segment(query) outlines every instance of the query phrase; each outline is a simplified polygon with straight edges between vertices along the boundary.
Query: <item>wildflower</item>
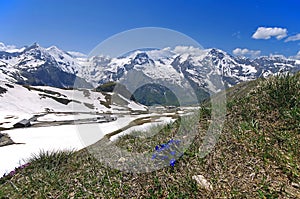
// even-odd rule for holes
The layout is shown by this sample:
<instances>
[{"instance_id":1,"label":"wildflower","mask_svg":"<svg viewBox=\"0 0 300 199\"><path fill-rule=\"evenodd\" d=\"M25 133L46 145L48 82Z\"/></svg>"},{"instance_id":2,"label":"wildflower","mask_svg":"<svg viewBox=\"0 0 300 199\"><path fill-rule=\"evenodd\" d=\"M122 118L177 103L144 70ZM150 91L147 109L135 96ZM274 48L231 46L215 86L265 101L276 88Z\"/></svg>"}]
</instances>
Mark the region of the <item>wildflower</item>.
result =
<instances>
[{"instance_id":1,"label":"wildflower","mask_svg":"<svg viewBox=\"0 0 300 199\"><path fill-rule=\"evenodd\" d=\"M152 155L152 159L154 159L158 156L155 154L154 154Z\"/></svg>"},{"instance_id":2,"label":"wildflower","mask_svg":"<svg viewBox=\"0 0 300 199\"><path fill-rule=\"evenodd\" d=\"M160 149L159 146L155 146L155 150L158 151Z\"/></svg>"},{"instance_id":3,"label":"wildflower","mask_svg":"<svg viewBox=\"0 0 300 199\"><path fill-rule=\"evenodd\" d=\"M165 162L165 163L170 165L170 166L174 167L176 160L176 158L180 157L180 156L184 154L182 153L178 150L178 145L179 145L181 141L179 140L175 140L171 139L166 143L157 145L156 147L155 145L155 152L152 156L152 160L156 161L156 163ZM176 156L177 154L177 157Z\"/></svg>"},{"instance_id":4,"label":"wildflower","mask_svg":"<svg viewBox=\"0 0 300 199\"><path fill-rule=\"evenodd\" d=\"M168 159L168 156L162 156L161 159L163 160Z\"/></svg>"},{"instance_id":5,"label":"wildflower","mask_svg":"<svg viewBox=\"0 0 300 199\"><path fill-rule=\"evenodd\" d=\"M167 144L161 144L159 145L163 148L167 146Z\"/></svg>"},{"instance_id":6,"label":"wildflower","mask_svg":"<svg viewBox=\"0 0 300 199\"><path fill-rule=\"evenodd\" d=\"M171 159L170 162L170 166L174 167L176 160L175 159Z\"/></svg>"},{"instance_id":7,"label":"wildflower","mask_svg":"<svg viewBox=\"0 0 300 199\"><path fill-rule=\"evenodd\" d=\"M25 164L20 166L19 169L23 169L29 166L30 164L31 163L27 163Z\"/></svg>"},{"instance_id":8,"label":"wildflower","mask_svg":"<svg viewBox=\"0 0 300 199\"><path fill-rule=\"evenodd\" d=\"M15 169L8 174L10 176L14 176L16 173L16 169Z\"/></svg>"},{"instance_id":9,"label":"wildflower","mask_svg":"<svg viewBox=\"0 0 300 199\"><path fill-rule=\"evenodd\" d=\"M18 170L23 169L31 165L29 164L31 163L27 163L25 164L24 164L16 168L10 172L9 171L8 176L12 176L11 177L15 175L18 171Z\"/></svg>"}]
</instances>

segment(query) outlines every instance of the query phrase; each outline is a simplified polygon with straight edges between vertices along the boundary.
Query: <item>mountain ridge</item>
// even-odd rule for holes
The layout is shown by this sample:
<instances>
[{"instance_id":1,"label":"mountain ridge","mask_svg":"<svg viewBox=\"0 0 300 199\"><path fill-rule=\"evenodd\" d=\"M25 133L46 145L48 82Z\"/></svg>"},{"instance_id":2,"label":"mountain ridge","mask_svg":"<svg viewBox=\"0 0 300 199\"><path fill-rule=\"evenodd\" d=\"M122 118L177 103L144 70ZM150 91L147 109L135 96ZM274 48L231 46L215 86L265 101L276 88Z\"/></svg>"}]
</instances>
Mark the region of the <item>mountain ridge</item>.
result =
<instances>
[{"instance_id":1,"label":"mountain ridge","mask_svg":"<svg viewBox=\"0 0 300 199\"><path fill-rule=\"evenodd\" d=\"M77 52L67 52L62 50L55 46L47 48L42 47L37 42L32 45L20 49L6 48L4 44L0 47L0 78L3 80L13 81L20 84L43 85L58 87L70 87L74 86L81 87L95 87L102 84L113 81L119 81L126 76L129 71L139 71L156 83L163 81L183 87L185 80L196 87L204 88L207 91L217 92L219 88L214 88L214 83L209 80L212 76L220 76L226 87L230 87L241 82L246 81L253 80L260 77L266 77L280 73L295 72L300 71L300 61L295 59L286 58L283 56L263 56L252 59L244 57L236 57L224 51L214 48L206 49L184 46L179 46L172 48L139 50L130 52L125 56L117 57L99 56L89 57Z\"/></svg>"}]
</instances>

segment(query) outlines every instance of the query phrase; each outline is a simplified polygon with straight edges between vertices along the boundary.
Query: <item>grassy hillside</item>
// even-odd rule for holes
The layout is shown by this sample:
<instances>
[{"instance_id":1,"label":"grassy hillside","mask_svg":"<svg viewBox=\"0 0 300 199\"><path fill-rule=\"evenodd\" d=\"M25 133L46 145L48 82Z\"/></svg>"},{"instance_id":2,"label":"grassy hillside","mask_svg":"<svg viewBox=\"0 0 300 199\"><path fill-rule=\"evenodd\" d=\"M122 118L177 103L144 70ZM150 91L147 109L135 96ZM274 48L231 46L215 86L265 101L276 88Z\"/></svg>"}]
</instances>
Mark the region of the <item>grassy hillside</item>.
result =
<instances>
[{"instance_id":1,"label":"grassy hillside","mask_svg":"<svg viewBox=\"0 0 300 199\"><path fill-rule=\"evenodd\" d=\"M33 158L29 166L19 170L12 176L8 176L0 180L0 197L20 198L25 196L29 198L79 198L173 198L300 198L300 82L300 73L294 76L276 77L265 80L259 80L241 84L227 91L227 113L223 131L213 151L202 159L199 150L202 143L202 139L210 122L210 108L209 103L200 110L198 133L192 144L176 162L174 167L169 166L153 172L141 174L124 173L107 167L90 155L86 149L76 152L42 153ZM180 120L172 125L168 125L162 129L160 133L151 138L131 135L126 135L116 142L117 146L121 147L131 152L152 152L156 145L167 142L177 132ZM205 189L197 185L192 176L201 174L212 184L212 190Z\"/></svg>"}]
</instances>

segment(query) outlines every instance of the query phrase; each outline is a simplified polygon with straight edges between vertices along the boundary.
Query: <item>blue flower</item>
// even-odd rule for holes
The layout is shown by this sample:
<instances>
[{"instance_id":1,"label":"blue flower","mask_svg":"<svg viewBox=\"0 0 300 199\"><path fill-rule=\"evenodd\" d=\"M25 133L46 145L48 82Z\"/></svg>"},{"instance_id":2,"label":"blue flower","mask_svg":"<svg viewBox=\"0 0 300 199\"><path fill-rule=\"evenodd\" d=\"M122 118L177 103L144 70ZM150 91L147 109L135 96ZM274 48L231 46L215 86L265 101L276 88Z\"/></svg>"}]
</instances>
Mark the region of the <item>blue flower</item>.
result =
<instances>
[{"instance_id":1,"label":"blue flower","mask_svg":"<svg viewBox=\"0 0 300 199\"><path fill-rule=\"evenodd\" d=\"M182 142L179 140L170 139L167 143L160 144L156 146L155 147L155 151L153 155L152 156L152 160L153 160L157 163L161 162L161 161L166 163L173 167L174 167L176 160L175 158L178 158L178 154L179 156L179 157L183 155L180 151L178 147L178 145Z\"/></svg>"},{"instance_id":2,"label":"blue flower","mask_svg":"<svg viewBox=\"0 0 300 199\"><path fill-rule=\"evenodd\" d=\"M162 156L161 159L163 160L168 159L168 156Z\"/></svg>"},{"instance_id":3,"label":"blue flower","mask_svg":"<svg viewBox=\"0 0 300 199\"><path fill-rule=\"evenodd\" d=\"M175 141L172 139L168 141L168 144L173 143Z\"/></svg>"},{"instance_id":4,"label":"blue flower","mask_svg":"<svg viewBox=\"0 0 300 199\"><path fill-rule=\"evenodd\" d=\"M176 160L175 159L171 159L170 162L170 166L174 167Z\"/></svg>"},{"instance_id":5,"label":"blue flower","mask_svg":"<svg viewBox=\"0 0 300 199\"><path fill-rule=\"evenodd\" d=\"M152 159L155 159L157 156L157 154L153 154L152 157Z\"/></svg>"},{"instance_id":6,"label":"blue flower","mask_svg":"<svg viewBox=\"0 0 300 199\"><path fill-rule=\"evenodd\" d=\"M155 150L158 151L160 149L158 145L156 147L155 145Z\"/></svg>"}]
</instances>

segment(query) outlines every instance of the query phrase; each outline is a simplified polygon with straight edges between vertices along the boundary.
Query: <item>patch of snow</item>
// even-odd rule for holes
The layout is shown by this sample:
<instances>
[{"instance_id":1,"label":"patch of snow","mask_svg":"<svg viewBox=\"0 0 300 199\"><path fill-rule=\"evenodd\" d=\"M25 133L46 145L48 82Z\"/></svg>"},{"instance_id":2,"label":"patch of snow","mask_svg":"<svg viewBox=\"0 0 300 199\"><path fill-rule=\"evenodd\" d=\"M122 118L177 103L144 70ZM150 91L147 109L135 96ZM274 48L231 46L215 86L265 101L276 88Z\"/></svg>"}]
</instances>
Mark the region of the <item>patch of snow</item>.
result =
<instances>
[{"instance_id":1,"label":"patch of snow","mask_svg":"<svg viewBox=\"0 0 300 199\"><path fill-rule=\"evenodd\" d=\"M3 132L8 134L14 142L21 144L19 144L0 147L0 156L5 157L5 161L1 161L0 172L0 176L11 171L15 168L27 162L28 158L32 157L32 154L37 153L42 150L49 151L55 150L74 149L78 150L84 147L81 142L76 132L75 126L55 126L51 127L47 127L20 129L16 129Z\"/></svg>"},{"instance_id":2,"label":"patch of snow","mask_svg":"<svg viewBox=\"0 0 300 199\"><path fill-rule=\"evenodd\" d=\"M50 113L48 114L47 114L38 118L37 121L42 122L60 121L72 121L82 119L92 119L97 117L99 115L91 114L78 114L74 115L65 113Z\"/></svg>"},{"instance_id":3,"label":"patch of snow","mask_svg":"<svg viewBox=\"0 0 300 199\"><path fill-rule=\"evenodd\" d=\"M21 143L19 144L11 145L0 147L0 156L5 157L5 161L2 161L0 167L0 176L13 170L14 168L26 163L31 156L42 150L46 151L69 150L79 150L96 142L102 138L106 134L122 128L135 119L140 116L127 116L118 118L116 121L105 123L84 124L70 125L57 126L30 128L24 128L8 130L2 132L8 134L15 143Z\"/></svg>"},{"instance_id":4,"label":"patch of snow","mask_svg":"<svg viewBox=\"0 0 300 199\"><path fill-rule=\"evenodd\" d=\"M125 130L118 134L111 137L110 139L111 141L115 141L117 139L121 136L123 136L127 134L129 134L134 131L140 131L145 132L150 129L151 129L151 127L158 125L164 125L175 121L175 119L173 119L170 117L159 117L161 118L157 119L153 122L149 123L145 123L141 125L135 126Z\"/></svg>"},{"instance_id":5,"label":"patch of snow","mask_svg":"<svg viewBox=\"0 0 300 199\"><path fill-rule=\"evenodd\" d=\"M147 111L147 107L143 105L138 104L132 101L131 100L128 106L128 108L131 108L129 109L134 110Z\"/></svg>"},{"instance_id":6,"label":"patch of snow","mask_svg":"<svg viewBox=\"0 0 300 199\"><path fill-rule=\"evenodd\" d=\"M247 65L243 64L242 67L242 71L243 71L245 75L253 73L255 74L257 71L255 67L250 65Z\"/></svg>"}]
</instances>

